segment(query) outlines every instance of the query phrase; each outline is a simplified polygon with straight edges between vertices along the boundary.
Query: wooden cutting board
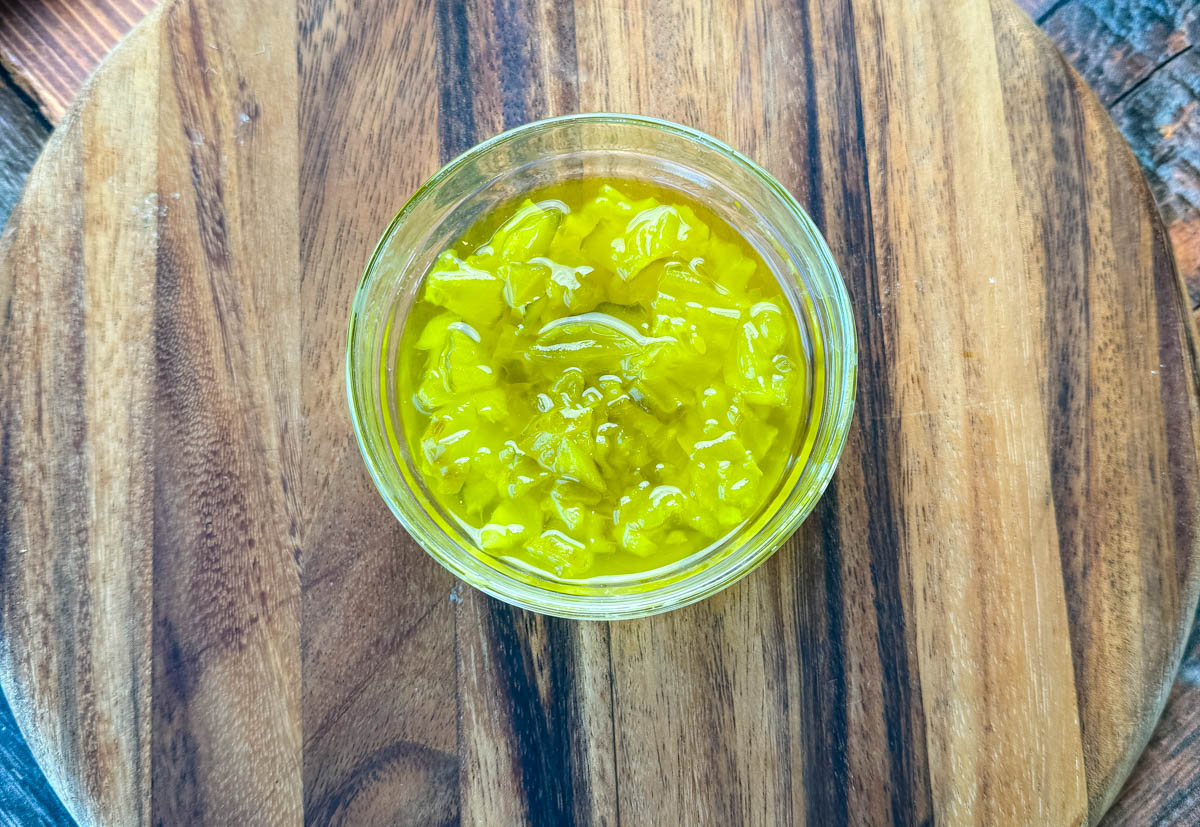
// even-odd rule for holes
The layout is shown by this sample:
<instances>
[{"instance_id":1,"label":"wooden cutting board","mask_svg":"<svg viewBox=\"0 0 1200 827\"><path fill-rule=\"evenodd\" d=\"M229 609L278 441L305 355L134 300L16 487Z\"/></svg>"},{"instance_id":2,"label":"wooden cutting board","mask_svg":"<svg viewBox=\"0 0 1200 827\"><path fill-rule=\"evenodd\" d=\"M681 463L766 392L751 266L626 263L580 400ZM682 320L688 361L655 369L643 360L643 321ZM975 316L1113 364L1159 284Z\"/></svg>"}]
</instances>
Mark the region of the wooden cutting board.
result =
<instances>
[{"instance_id":1,"label":"wooden cutting board","mask_svg":"<svg viewBox=\"0 0 1200 827\"><path fill-rule=\"evenodd\" d=\"M1135 163L1095 98L1008 1L804 0L436 3L419 0L172 0L153 13L101 68L53 136L0 243L0 682L53 785L81 821L109 824L476 823L1082 823L1100 818L1160 713L1197 600L1199 495L1196 337L1165 237ZM640 112L684 122L723 138L765 165L809 208L846 273L862 345L856 419L835 482L805 527L764 567L717 597L667 616L608 625L555 620L512 609L457 583L407 538L373 489L353 440L344 393L344 327L361 267L394 211L445 159L504 128L546 115L595 110Z\"/></svg>"}]
</instances>

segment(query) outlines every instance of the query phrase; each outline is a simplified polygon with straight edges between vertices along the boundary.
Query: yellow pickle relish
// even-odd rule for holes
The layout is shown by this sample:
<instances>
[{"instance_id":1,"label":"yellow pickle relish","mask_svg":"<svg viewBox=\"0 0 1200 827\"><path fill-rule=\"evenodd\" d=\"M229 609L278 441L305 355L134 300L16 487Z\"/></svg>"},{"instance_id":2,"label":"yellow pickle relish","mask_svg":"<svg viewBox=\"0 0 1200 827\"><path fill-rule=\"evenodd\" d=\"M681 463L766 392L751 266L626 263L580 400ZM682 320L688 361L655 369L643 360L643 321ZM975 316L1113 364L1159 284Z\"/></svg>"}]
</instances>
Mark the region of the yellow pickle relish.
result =
<instances>
[{"instance_id":1,"label":"yellow pickle relish","mask_svg":"<svg viewBox=\"0 0 1200 827\"><path fill-rule=\"evenodd\" d=\"M776 278L753 247L723 220L678 191L634 181L585 178L547 187L482 217L438 259L426 275L401 337L398 408L414 465L432 499L486 553L504 562L570 581L648 572L711 548L755 519L775 496L793 458L798 433L807 420L811 382L797 318Z\"/></svg>"}]
</instances>

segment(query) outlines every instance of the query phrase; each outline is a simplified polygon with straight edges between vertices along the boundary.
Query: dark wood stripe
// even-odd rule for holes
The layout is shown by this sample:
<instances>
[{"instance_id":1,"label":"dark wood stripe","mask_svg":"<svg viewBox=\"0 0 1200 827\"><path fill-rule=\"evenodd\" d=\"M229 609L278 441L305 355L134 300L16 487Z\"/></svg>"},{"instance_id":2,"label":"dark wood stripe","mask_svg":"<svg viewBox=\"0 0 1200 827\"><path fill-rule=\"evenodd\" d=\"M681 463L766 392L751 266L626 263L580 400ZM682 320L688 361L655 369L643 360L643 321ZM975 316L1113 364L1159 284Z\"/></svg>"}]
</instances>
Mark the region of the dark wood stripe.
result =
<instances>
[{"instance_id":1,"label":"dark wood stripe","mask_svg":"<svg viewBox=\"0 0 1200 827\"><path fill-rule=\"evenodd\" d=\"M201 585L206 571L221 572L222 545L213 528L225 507L244 516L240 482L230 474L230 434L208 412L201 389L212 384L215 372L187 319L203 311L189 296L188 283L199 266L177 251L174 228L163 226L166 235L158 251L155 303L156 408L161 412L155 418L153 587L152 764L151 819L156 823L200 823L214 815L220 804L206 800L201 738L191 714L197 681L204 664L202 657L214 638L233 644L235 637L228 605L204 605L220 597ZM208 445L190 443L195 432L212 430L215 440ZM193 559L185 570L178 549L188 549ZM207 630L205 624L222 621L223 628Z\"/></svg>"},{"instance_id":2,"label":"dark wood stripe","mask_svg":"<svg viewBox=\"0 0 1200 827\"><path fill-rule=\"evenodd\" d=\"M151 819L154 824L185 823L202 823L210 809L200 777L194 726L188 713L194 692L194 657L187 656L167 612L157 607L161 600L156 599L153 632L152 713L151 776ZM171 558L171 546L159 539L166 533L155 530L153 579L157 582L171 575L169 571L160 572L159 568L169 569L165 561ZM156 479L155 502L160 502L169 492L161 489ZM159 295L170 295L169 288ZM156 529L160 519L156 516Z\"/></svg>"},{"instance_id":3,"label":"dark wood stripe","mask_svg":"<svg viewBox=\"0 0 1200 827\"><path fill-rule=\"evenodd\" d=\"M803 4L798 19L803 31L796 39L804 53L804 128L794 130L797 149L805 148L795 166L811 179L792 188L807 195L805 205L831 245L856 311L859 352L855 423L834 484L809 522L822 520L822 510L841 496L866 503L866 522L823 529L820 542L809 543L834 558L825 563L839 579L826 582L825 603L834 600L843 620L831 618L829 636L838 635L852 664L832 664L841 675L852 665L856 674L874 674L872 684L860 690L878 694L879 720L856 711L849 726L878 729L875 742L886 760L887 778L857 778L855 783L871 785L858 807L887 808L893 824L920 824L931 818L932 802L925 739L925 718L916 655L909 566L896 516L904 513L902 487L892 481L901 466L898 407L893 393L895 365L887 347L895 332L894 304L882 291L899 277L878 263L870 181L867 172L867 148L858 61L884 59L874 43L860 50L849 3ZM870 595L856 598L853 616L839 591L856 570L869 577ZM840 789L831 798L814 807L809 816L821 823L840 807ZM874 640L874 651L868 654L849 642L852 630L856 640ZM838 42L838 48L814 53L812 44ZM832 180L823 180L822 169L837 168ZM823 155L822 138L832 145L832 156ZM861 809L847 815L853 821L866 816ZM839 509L848 514L859 513L846 502ZM829 110L817 110L821 100L830 101ZM856 627L872 622L871 633Z\"/></svg>"},{"instance_id":4,"label":"dark wood stripe","mask_svg":"<svg viewBox=\"0 0 1200 827\"><path fill-rule=\"evenodd\" d=\"M0 571L8 571L10 542L17 528L10 517L10 509L15 510L13 499L14 481L12 447L13 432L16 426L15 413L11 402L12 396L8 395L0 403ZM13 633L7 629L10 594L13 584L7 581L0 583L0 640L7 641L13 639ZM0 343L7 350L12 315L7 314L6 321ZM7 371L0 369L0 377L8 380ZM5 386L14 387L7 380Z\"/></svg>"},{"instance_id":5,"label":"dark wood stripe","mask_svg":"<svg viewBox=\"0 0 1200 827\"><path fill-rule=\"evenodd\" d=\"M485 614L498 687L506 693L505 704L511 729L512 749L519 763L514 769L519 775L527 820L531 824L552 827L574 821L576 814L574 781L587 777L575 764L572 744L573 644L569 621L532 614L488 598L488 606ZM547 688L544 694L539 688L543 682ZM544 664L539 671L536 662Z\"/></svg>"},{"instance_id":6,"label":"dark wood stripe","mask_svg":"<svg viewBox=\"0 0 1200 827\"><path fill-rule=\"evenodd\" d=\"M853 124L853 131L837 143L841 190L838 200L842 212L840 261L851 264L842 271L857 312L858 368L857 423L864 445L861 457L865 502L888 504L874 509L868 527L871 577L890 774L888 787L893 824L919 824L932 820L932 798L925 741L925 717L916 653L916 636L909 610L913 603L909 565L896 515L904 514L902 485L893 484L891 472L901 467L898 439L899 408L894 395L894 365L887 347L896 328L893 305L880 295L881 284L889 284L889 274L878 265L867 155L857 37L849 2L843 4L837 54L844 92L837 96L838 105L851 110L837 115L837 124Z\"/></svg>"},{"instance_id":7,"label":"dark wood stripe","mask_svg":"<svg viewBox=\"0 0 1200 827\"><path fill-rule=\"evenodd\" d=\"M526 0L494 0L492 7L494 11L497 35L496 42L500 59L500 79L503 120L503 128L507 130L526 122L529 118L529 111L545 112L544 90L531 71L531 49L533 42L528 14L532 5ZM530 92L535 98L534 102L529 100ZM570 2L561 4L570 7Z\"/></svg>"},{"instance_id":8,"label":"dark wood stripe","mask_svg":"<svg viewBox=\"0 0 1200 827\"><path fill-rule=\"evenodd\" d=\"M799 624L790 609L795 604L796 596L790 601L786 599L792 584L780 576L770 576L766 585L770 596L769 604L777 609L769 615L769 636L775 645L768 648L770 655L766 659L767 682L775 697L776 709L770 719L773 723L773 741L776 760L774 783L778 791L776 823L790 825L797 822L797 813L805 811L805 797L792 795L797 776L803 781L808 764L803 747L806 734L803 728L791 725L794 720L802 720L806 706L802 682L799 697L794 697L789 690L794 678L792 671L803 656L800 644ZM804 554L795 541L790 541L777 554L781 555ZM795 577L795 583L802 584L801 578Z\"/></svg>"},{"instance_id":9,"label":"dark wood stripe","mask_svg":"<svg viewBox=\"0 0 1200 827\"><path fill-rule=\"evenodd\" d=\"M578 62L574 2L538 3L543 15L531 34L531 43L542 45L543 77L549 79L549 89L542 83L539 87L543 100L531 107L532 111L547 115L568 114L579 110L578 79Z\"/></svg>"},{"instance_id":10,"label":"dark wood stripe","mask_svg":"<svg viewBox=\"0 0 1200 827\"><path fill-rule=\"evenodd\" d=\"M798 25L798 45L803 59L804 73L803 99L804 109L804 143L796 141L796 150L804 149L803 160L799 165L800 169L806 170L812 185L804 187L807 198L804 209L819 222L824 218L824 194L822 190L822 163L820 143L821 136L818 112L820 102L814 62L814 51L817 47L814 42L813 19L813 9L810 0L799 0L796 18Z\"/></svg>"},{"instance_id":11,"label":"dark wood stripe","mask_svg":"<svg viewBox=\"0 0 1200 827\"><path fill-rule=\"evenodd\" d=\"M441 104L440 137L446 159L501 131L552 114L574 111L578 105L574 12L572 3L545 4L527 0L495 0L470 4L439 4L437 9L441 79Z\"/></svg>"},{"instance_id":12,"label":"dark wood stripe","mask_svg":"<svg viewBox=\"0 0 1200 827\"><path fill-rule=\"evenodd\" d=\"M463 821L548 825L604 821L615 808L611 763L604 756L611 725L608 706L584 697L584 682L589 682L592 690L611 689L603 666L605 641L596 636L597 626L542 616L516 609L463 586L456 590L455 648L458 665L458 730Z\"/></svg>"},{"instance_id":13,"label":"dark wood stripe","mask_svg":"<svg viewBox=\"0 0 1200 827\"><path fill-rule=\"evenodd\" d=\"M495 42L489 45L496 51L487 57L498 61L498 69L503 129L509 129L531 120L549 115L573 112L578 108L577 64L573 2L541 3L530 0L492 0L496 33Z\"/></svg>"},{"instance_id":14,"label":"dark wood stripe","mask_svg":"<svg viewBox=\"0 0 1200 827\"><path fill-rule=\"evenodd\" d=\"M86 482L89 470L86 369L85 285L82 144L77 122L55 136L65 164L47 173L45 194L25 195L21 209L39 213L52 208L62 209L62 219L51 226L12 225L3 238L6 251L25 250L30 266L4 276L5 319L0 335L5 357L0 379L6 389L0 407L0 537L0 562L17 567L0 579L0 626L4 633L5 679L21 726L31 731L33 753L50 768L85 767L84 771L68 775L58 792L65 803L86 817L102 792L101 746L97 729L97 698L90 641L95 610L89 583L88 551L92 514ZM46 696L64 704L49 724L39 727L33 703ZM24 612L43 618L45 626L38 631L16 619ZM20 353L31 369L13 370Z\"/></svg>"},{"instance_id":15,"label":"dark wood stripe","mask_svg":"<svg viewBox=\"0 0 1200 827\"><path fill-rule=\"evenodd\" d=\"M1079 690L1088 685L1087 665L1092 644L1086 563L1093 543L1088 536L1088 508L1093 437L1090 432L1090 318L1089 291L1090 247L1087 209L1070 210L1071 221L1060 220L1065 213L1049 209L1043 213L1042 236L1044 253L1045 327L1047 341L1046 434L1057 531L1069 626L1082 741L1088 743L1090 718L1082 711L1087 702ZM1053 146L1054 178L1085 199L1084 123L1076 103L1062 81L1049 83L1044 94L1047 110L1055 113L1063 127ZM1084 749L1084 770L1090 785L1098 771L1092 753Z\"/></svg>"},{"instance_id":16,"label":"dark wood stripe","mask_svg":"<svg viewBox=\"0 0 1200 827\"><path fill-rule=\"evenodd\" d=\"M836 488L830 488L801 531L802 542L782 552L799 556L800 582L792 609L798 646L804 668L801 707L803 727L804 780L806 823L826 825L845 825L850 823L849 776L849 747L846 672L846 642L844 630L844 599L842 591L839 527Z\"/></svg>"},{"instance_id":17,"label":"dark wood stripe","mask_svg":"<svg viewBox=\"0 0 1200 827\"><path fill-rule=\"evenodd\" d=\"M872 522L871 570L877 629L877 654L882 669L881 680L890 772L888 788L892 823L897 824L926 824L932 821L932 796L926 750L923 703L916 661L912 647L915 637L911 620L905 612L900 592L903 582L899 537L891 520L880 520L884 527ZM864 475L879 470L864 461ZM880 474L881 487L887 487L886 474Z\"/></svg>"},{"instance_id":18,"label":"dark wood stripe","mask_svg":"<svg viewBox=\"0 0 1200 827\"><path fill-rule=\"evenodd\" d=\"M10 392L0 397L0 571L9 572L9 549L19 528L21 509L14 497L16 476L14 450L14 435L19 425L19 411L17 394ZM14 295L18 285L10 272L1 274L0 289L4 298L4 315L0 330L0 352L11 353L15 351L17 332L14 326ZM0 642L12 641L16 635L7 627L11 609L10 603L20 603L13 578L5 577L0 582ZM0 237L0 251L7 256L17 241L16 227L21 223L20 205L15 205L11 214L15 220L6 225ZM18 387L19 376L14 375L15 360L0 360L0 380L5 388L14 389Z\"/></svg>"},{"instance_id":19,"label":"dark wood stripe","mask_svg":"<svg viewBox=\"0 0 1200 827\"><path fill-rule=\"evenodd\" d=\"M621 825L621 804L619 759L621 754L620 749L620 734L618 729L617 720L618 697L616 691L616 676L614 667L612 633L611 628L605 623L605 648L607 656L608 687L609 693L609 719L611 735L611 754L613 758L612 801L612 807L616 824Z\"/></svg>"},{"instance_id":20,"label":"dark wood stripe","mask_svg":"<svg viewBox=\"0 0 1200 827\"><path fill-rule=\"evenodd\" d=\"M440 105L438 123L442 158L444 162L467 150L475 141L476 131L470 73L470 53L466 3L436 3L437 42L440 59Z\"/></svg>"}]
</instances>

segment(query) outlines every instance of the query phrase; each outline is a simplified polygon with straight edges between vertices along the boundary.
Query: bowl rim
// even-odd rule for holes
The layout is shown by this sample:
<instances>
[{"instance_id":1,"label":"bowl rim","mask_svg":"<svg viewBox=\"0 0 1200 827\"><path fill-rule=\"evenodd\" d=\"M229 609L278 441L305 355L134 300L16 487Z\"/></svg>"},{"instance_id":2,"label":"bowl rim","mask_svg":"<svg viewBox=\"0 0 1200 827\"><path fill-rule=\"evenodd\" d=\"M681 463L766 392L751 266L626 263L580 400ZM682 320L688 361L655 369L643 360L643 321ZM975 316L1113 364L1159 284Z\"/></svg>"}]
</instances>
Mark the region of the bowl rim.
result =
<instances>
[{"instance_id":1,"label":"bowl rim","mask_svg":"<svg viewBox=\"0 0 1200 827\"><path fill-rule=\"evenodd\" d=\"M543 614L575 619L612 620L647 616L679 608L704 599L742 579L776 552L807 518L827 488L844 449L855 407L857 378L857 334L848 292L840 271L821 233L795 197L763 167L731 146L695 128L650 116L616 113L590 112L556 116L523 123L470 147L439 168L410 197L388 225L375 246L355 290L347 333L346 389L355 438L375 488L407 533L425 552L463 581L504 602ZM696 143L741 165L761 182L795 222L808 249L822 267L832 298L833 320L844 340L841 344L842 368L836 379L827 379L827 404L836 407L827 448L819 455L813 454L804 465L821 459L823 466L806 499L772 527L763 514L751 520L755 531L743 530L742 540L709 565L694 565L681 574L665 578L661 584L632 592L575 593L546 588L480 561L447 532L447 538L464 559L446 554L435 543L423 541L424 532L395 503L395 487L385 480L364 434L364 412L356 395L355 356L356 333L366 308L367 292L395 230L431 193L468 163L510 141L564 126L593 123L660 130ZM410 490L400 495L413 500L417 509L427 511ZM779 495L790 494L799 487L801 467L789 490Z\"/></svg>"}]
</instances>

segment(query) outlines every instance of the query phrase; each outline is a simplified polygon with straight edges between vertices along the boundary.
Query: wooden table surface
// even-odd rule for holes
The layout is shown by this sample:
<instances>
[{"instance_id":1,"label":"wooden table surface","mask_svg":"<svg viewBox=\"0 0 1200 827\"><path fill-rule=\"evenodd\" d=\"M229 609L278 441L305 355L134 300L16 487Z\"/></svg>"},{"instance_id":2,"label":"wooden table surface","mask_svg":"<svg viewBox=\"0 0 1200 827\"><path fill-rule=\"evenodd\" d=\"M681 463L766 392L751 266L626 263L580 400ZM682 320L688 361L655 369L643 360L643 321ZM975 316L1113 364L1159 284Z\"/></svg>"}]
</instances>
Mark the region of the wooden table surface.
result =
<instances>
[{"instance_id":1,"label":"wooden table surface","mask_svg":"<svg viewBox=\"0 0 1200 827\"><path fill-rule=\"evenodd\" d=\"M1167 218L1181 263L1186 266L1190 240L1189 209L1194 213L1195 200L1165 187L1163 181L1179 186L1177 170L1194 147L1195 110L1182 95L1197 75L1188 65L1196 17L1194 4L1175 9L1156 9L1153 15L1122 14L1118 3L1115 9L1102 4L1058 3L1051 9L1031 9L1069 54L1075 38L1077 65L1094 84L1133 144L1144 164L1150 159L1151 183ZM1194 800L1196 756L1186 748L1187 736L1197 726L1194 697L1196 691L1195 668L1185 666L1164 720L1147 753L1108 820L1123 823L1183 817ZM1110 48L1119 43L1123 29L1128 40L1144 35L1131 56L1128 49L1117 59L1088 63L1088 56L1120 53L1114 47L1105 52L1095 47L1107 38ZM35 121L27 132L35 137L45 129ZM1161 99L1180 102L1173 112L1166 104L1155 104ZM40 800L35 787L30 787L30 800ZM0 25L0 50L7 45ZM1200 656L1196 645L1192 646L1192 656ZM1154 141L1146 124L1153 124ZM30 85L37 92L37 80Z\"/></svg>"}]
</instances>

